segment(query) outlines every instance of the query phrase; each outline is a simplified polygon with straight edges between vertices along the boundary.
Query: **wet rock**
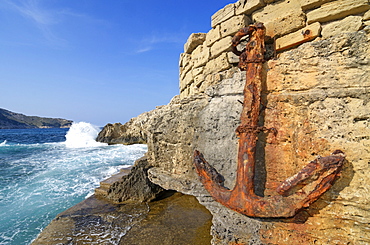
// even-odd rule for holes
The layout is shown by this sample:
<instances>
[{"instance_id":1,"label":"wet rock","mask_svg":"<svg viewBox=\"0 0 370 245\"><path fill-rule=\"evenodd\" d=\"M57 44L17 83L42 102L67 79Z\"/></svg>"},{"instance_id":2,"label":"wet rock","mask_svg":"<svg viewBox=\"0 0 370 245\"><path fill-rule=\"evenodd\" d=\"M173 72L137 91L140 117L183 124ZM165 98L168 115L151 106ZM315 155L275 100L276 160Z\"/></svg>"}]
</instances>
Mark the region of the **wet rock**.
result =
<instances>
[{"instance_id":1,"label":"wet rock","mask_svg":"<svg viewBox=\"0 0 370 245\"><path fill-rule=\"evenodd\" d=\"M148 178L148 170L152 167L148 162L146 156L136 161L130 172L126 175L122 176L121 180L116 181L111 185L105 198L109 201L116 204L128 202L148 202L156 198L164 189L161 187L151 182Z\"/></svg>"},{"instance_id":2,"label":"wet rock","mask_svg":"<svg viewBox=\"0 0 370 245\"><path fill-rule=\"evenodd\" d=\"M127 203L124 205L117 205L108 203L93 196L76 205L60 214L42 231L32 245L57 244L99 244L103 245L122 244L135 244L139 245L154 244L172 245L172 244L195 245L209 244L211 239L210 233L211 219L211 215L194 197L173 192L169 192L160 199L150 203Z\"/></svg>"}]
</instances>

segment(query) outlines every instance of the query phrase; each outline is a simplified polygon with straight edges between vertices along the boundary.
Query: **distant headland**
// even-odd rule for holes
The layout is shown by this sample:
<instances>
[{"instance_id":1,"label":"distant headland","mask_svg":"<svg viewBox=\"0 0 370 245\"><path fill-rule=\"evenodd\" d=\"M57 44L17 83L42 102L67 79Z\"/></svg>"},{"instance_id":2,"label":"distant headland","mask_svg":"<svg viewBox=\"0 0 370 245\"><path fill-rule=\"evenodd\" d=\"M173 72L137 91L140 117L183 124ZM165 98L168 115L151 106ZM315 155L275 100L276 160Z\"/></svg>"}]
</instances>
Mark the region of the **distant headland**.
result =
<instances>
[{"instance_id":1,"label":"distant headland","mask_svg":"<svg viewBox=\"0 0 370 245\"><path fill-rule=\"evenodd\" d=\"M64 119L56 118L49 118L34 116L28 116L18 113L11 112L11 111L0 108L0 129L16 129L39 128L69 128L72 124L73 121Z\"/></svg>"}]
</instances>

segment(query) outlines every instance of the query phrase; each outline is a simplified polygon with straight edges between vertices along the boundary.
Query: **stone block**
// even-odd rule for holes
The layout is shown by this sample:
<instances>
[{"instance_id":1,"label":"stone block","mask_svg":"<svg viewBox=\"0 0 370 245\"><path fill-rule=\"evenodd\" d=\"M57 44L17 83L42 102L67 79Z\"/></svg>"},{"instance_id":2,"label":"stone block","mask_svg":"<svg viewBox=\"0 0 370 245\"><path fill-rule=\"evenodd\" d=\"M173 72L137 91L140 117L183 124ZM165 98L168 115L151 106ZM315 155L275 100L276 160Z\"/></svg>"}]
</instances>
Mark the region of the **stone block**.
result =
<instances>
[{"instance_id":1,"label":"stone block","mask_svg":"<svg viewBox=\"0 0 370 245\"><path fill-rule=\"evenodd\" d=\"M204 69L203 74L206 75L210 74L215 73L229 69L231 66L229 62L228 63L227 53L224 52L219 56L217 58L213 59L208 62L207 63Z\"/></svg>"},{"instance_id":2,"label":"stone block","mask_svg":"<svg viewBox=\"0 0 370 245\"><path fill-rule=\"evenodd\" d=\"M189 95L193 95L197 93L198 93L198 86L197 88L193 82L191 85L190 83L189 90Z\"/></svg>"},{"instance_id":3,"label":"stone block","mask_svg":"<svg viewBox=\"0 0 370 245\"><path fill-rule=\"evenodd\" d=\"M211 58L214 58L220 55L221 53L226 52L231 50L232 38L231 36L228 36L218 41L211 46Z\"/></svg>"},{"instance_id":4,"label":"stone block","mask_svg":"<svg viewBox=\"0 0 370 245\"><path fill-rule=\"evenodd\" d=\"M186 53L181 53L180 56L179 63L179 67L183 67L188 66L191 61L191 55Z\"/></svg>"},{"instance_id":5,"label":"stone block","mask_svg":"<svg viewBox=\"0 0 370 245\"><path fill-rule=\"evenodd\" d=\"M284 36L280 38L276 39L276 50L279 51L293 47L313 39L320 35L321 27L320 22L316 22L302 29L290 34Z\"/></svg>"},{"instance_id":6,"label":"stone block","mask_svg":"<svg viewBox=\"0 0 370 245\"><path fill-rule=\"evenodd\" d=\"M274 20L274 21L267 22L265 25L266 29L266 35L272 37L276 36L277 37L293 32L302 28L306 25L305 20L305 15L302 11L301 13L297 12L291 12L284 16L279 17L279 18Z\"/></svg>"},{"instance_id":7,"label":"stone block","mask_svg":"<svg viewBox=\"0 0 370 245\"><path fill-rule=\"evenodd\" d=\"M213 28L217 27L215 26L226 20L230 18L235 15L235 5L233 4L228 4L223 8L218 11L214 14L212 16L211 20L211 24L212 28Z\"/></svg>"},{"instance_id":8,"label":"stone block","mask_svg":"<svg viewBox=\"0 0 370 245\"><path fill-rule=\"evenodd\" d=\"M194 68L193 70L193 74L194 78L199 75L203 73L204 67L197 67L199 68Z\"/></svg>"},{"instance_id":9,"label":"stone block","mask_svg":"<svg viewBox=\"0 0 370 245\"><path fill-rule=\"evenodd\" d=\"M370 6L368 0L339 0L337 1L331 2L324 4L319 8L311 11L312 12L307 13L307 22L308 24L319 21L320 22L326 22L334 20L341 19L347 16L352 15L358 14L366 11L370 9Z\"/></svg>"},{"instance_id":10,"label":"stone block","mask_svg":"<svg viewBox=\"0 0 370 245\"><path fill-rule=\"evenodd\" d=\"M206 36L206 44L208 47L212 45L212 44L221 39L220 29L220 25L217 25L217 26L209 31Z\"/></svg>"},{"instance_id":11,"label":"stone block","mask_svg":"<svg viewBox=\"0 0 370 245\"><path fill-rule=\"evenodd\" d=\"M239 56L235 55L233 52L229 52L227 53L228 61L230 64L235 64L239 63Z\"/></svg>"},{"instance_id":12,"label":"stone block","mask_svg":"<svg viewBox=\"0 0 370 245\"><path fill-rule=\"evenodd\" d=\"M196 87L200 87L204 80L205 76L202 74L200 74L194 77L194 84Z\"/></svg>"},{"instance_id":13,"label":"stone block","mask_svg":"<svg viewBox=\"0 0 370 245\"><path fill-rule=\"evenodd\" d=\"M256 10L264 6L265 6L265 4L263 0L242 0L244 1L239 1L235 3L235 14L237 15L244 14L248 15L255 11Z\"/></svg>"},{"instance_id":14,"label":"stone block","mask_svg":"<svg viewBox=\"0 0 370 245\"><path fill-rule=\"evenodd\" d=\"M301 12L299 0L291 0L289 1L284 1L274 4L265 6L265 7L259 10L255 11L252 15L252 20L264 23L277 19L281 16L284 16L292 12Z\"/></svg>"},{"instance_id":15,"label":"stone block","mask_svg":"<svg viewBox=\"0 0 370 245\"><path fill-rule=\"evenodd\" d=\"M180 99L183 99L189 96L189 88L186 88L180 92Z\"/></svg>"},{"instance_id":16,"label":"stone block","mask_svg":"<svg viewBox=\"0 0 370 245\"><path fill-rule=\"evenodd\" d=\"M302 10L307 10L319 7L323 4L332 0L300 0L300 2Z\"/></svg>"},{"instance_id":17,"label":"stone block","mask_svg":"<svg viewBox=\"0 0 370 245\"><path fill-rule=\"evenodd\" d=\"M201 45L205 41L206 33L192 33L189 37L187 41L184 46L184 52L190 54L197 46Z\"/></svg>"},{"instance_id":18,"label":"stone block","mask_svg":"<svg viewBox=\"0 0 370 245\"><path fill-rule=\"evenodd\" d=\"M257 11L252 14L252 18L254 22L261 22L265 24L266 28L266 35L271 37L284 35L292 32L304 27L306 19L305 15L301 9L300 6L299 0L292 0L288 1L285 1L274 4L268 5L262 9Z\"/></svg>"},{"instance_id":19,"label":"stone block","mask_svg":"<svg viewBox=\"0 0 370 245\"><path fill-rule=\"evenodd\" d=\"M194 81L193 74L192 76L192 71L190 71L186 73L183 79L180 79L180 91L181 91L190 84Z\"/></svg>"},{"instance_id":20,"label":"stone block","mask_svg":"<svg viewBox=\"0 0 370 245\"><path fill-rule=\"evenodd\" d=\"M194 66L192 67L198 67L206 64L210 56L210 51L208 47L204 44L203 44L201 45L200 45L193 51L192 55L192 59Z\"/></svg>"},{"instance_id":21,"label":"stone block","mask_svg":"<svg viewBox=\"0 0 370 245\"><path fill-rule=\"evenodd\" d=\"M353 32L357 31L361 28L362 24L362 17L360 16L349 16L341 20L330 23L324 26L322 32L322 37L325 38L329 38L344 32Z\"/></svg>"},{"instance_id":22,"label":"stone block","mask_svg":"<svg viewBox=\"0 0 370 245\"><path fill-rule=\"evenodd\" d=\"M221 36L222 38L228 36L233 36L238 30L247 26L251 23L251 21L249 17L245 15L237 15L222 23L221 24L220 30Z\"/></svg>"},{"instance_id":23,"label":"stone block","mask_svg":"<svg viewBox=\"0 0 370 245\"><path fill-rule=\"evenodd\" d=\"M183 79L186 73L188 73L191 69L192 71L193 66L193 62L191 60L186 66L180 67L180 79Z\"/></svg>"},{"instance_id":24,"label":"stone block","mask_svg":"<svg viewBox=\"0 0 370 245\"><path fill-rule=\"evenodd\" d=\"M370 20L370 11L368 11L364 14L363 19L364 21L369 20Z\"/></svg>"}]
</instances>

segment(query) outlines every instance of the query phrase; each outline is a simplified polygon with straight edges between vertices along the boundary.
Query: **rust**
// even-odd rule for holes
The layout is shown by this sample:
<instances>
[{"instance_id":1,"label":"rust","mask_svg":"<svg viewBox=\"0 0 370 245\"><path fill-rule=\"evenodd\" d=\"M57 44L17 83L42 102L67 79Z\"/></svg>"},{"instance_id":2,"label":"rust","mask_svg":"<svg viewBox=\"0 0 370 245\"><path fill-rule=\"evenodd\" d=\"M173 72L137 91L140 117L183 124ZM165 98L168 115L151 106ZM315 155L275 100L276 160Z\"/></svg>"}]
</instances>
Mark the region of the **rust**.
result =
<instances>
[{"instance_id":1,"label":"rust","mask_svg":"<svg viewBox=\"0 0 370 245\"><path fill-rule=\"evenodd\" d=\"M256 155L256 147L258 135L261 131L270 130L276 133L276 129L267 129L258 125L261 103L261 94L262 88L261 84L265 47L264 41L265 37L265 28L261 22L242 29L235 35L232 41L233 52L240 56L239 68L246 71L246 83L243 91L244 95L243 107L240 118L241 123L236 130L236 133L239 138L238 146L237 169L236 183L233 189L229 189L223 185L224 180L223 176L219 174L215 168L207 162L202 154L198 151L194 151L194 162L196 170L204 186L214 199L229 208L243 214L253 217L292 217L301 209L307 207L316 200L331 187L334 181L339 174L343 165L345 158L343 151L337 150L330 156L318 158L312 161L305 167L295 175L282 182L276 190L276 195L263 197L255 194L254 187L254 183ZM249 36L249 40L243 51L238 51L237 47L244 36Z\"/></svg>"},{"instance_id":2,"label":"rust","mask_svg":"<svg viewBox=\"0 0 370 245\"><path fill-rule=\"evenodd\" d=\"M305 38L308 37L312 36L311 35L311 30L308 29L306 30L302 33Z\"/></svg>"}]
</instances>

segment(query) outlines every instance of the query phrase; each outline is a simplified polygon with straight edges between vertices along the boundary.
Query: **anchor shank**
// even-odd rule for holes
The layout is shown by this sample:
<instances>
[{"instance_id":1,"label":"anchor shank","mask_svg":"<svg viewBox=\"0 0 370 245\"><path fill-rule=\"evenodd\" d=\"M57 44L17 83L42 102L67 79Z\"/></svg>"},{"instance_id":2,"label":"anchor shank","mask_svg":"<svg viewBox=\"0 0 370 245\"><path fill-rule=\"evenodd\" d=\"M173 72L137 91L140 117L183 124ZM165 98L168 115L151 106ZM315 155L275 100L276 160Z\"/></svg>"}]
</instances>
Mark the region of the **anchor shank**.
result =
<instances>
[{"instance_id":1,"label":"anchor shank","mask_svg":"<svg viewBox=\"0 0 370 245\"><path fill-rule=\"evenodd\" d=\"M241 123L237 130L236 130L239 137L238 166L237 167L237 179L235 189L243 190L248 195L254 195L254 183L255 161L256 147L259 130L258 131L258 126L261 98L261 85L263 62L263 58L265 50L264 41L265 29L262 25L258 28L255 28L253 35L250 35L250 39L246 47L247 52L245 56L241 58L239 65L241 69L246 70L246 83L243 92L244 96L243 107L240 119Z\"/></svg>"}]
</instances>

